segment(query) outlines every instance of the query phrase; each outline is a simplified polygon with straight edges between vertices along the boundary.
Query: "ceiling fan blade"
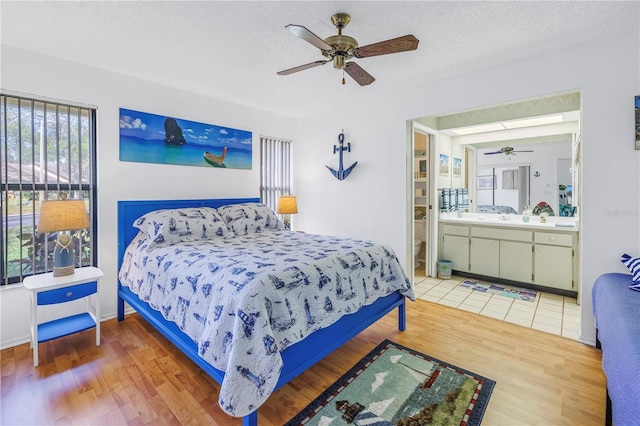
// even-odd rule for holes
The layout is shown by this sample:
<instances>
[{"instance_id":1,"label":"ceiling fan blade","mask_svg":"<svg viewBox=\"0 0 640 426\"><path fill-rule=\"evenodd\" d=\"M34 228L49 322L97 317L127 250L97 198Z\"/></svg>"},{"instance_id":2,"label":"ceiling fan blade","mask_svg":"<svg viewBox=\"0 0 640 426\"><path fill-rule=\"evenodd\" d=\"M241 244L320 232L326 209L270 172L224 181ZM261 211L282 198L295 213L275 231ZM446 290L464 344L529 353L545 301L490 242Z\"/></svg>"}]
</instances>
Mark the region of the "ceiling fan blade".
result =
<instances>
[{"instance_id":1,"label":"ceiling fan blade","mask_svg":"<svg viewBox=\"0 0 640 426\"><path fill-rule=\"evenodd\" d=\"M299 66L284 70L277 72L278 75L287 75L301 71L318 66L323 65L330 61L331 60L320 60L314 62Z\"/></svg>"},{"instance_id":2,"label":"ceiling fan blade","mask_svg":"<svg viewBox=\"0 0 640 426\"><path fill-rule=\"evenodd\" d=\"M354 56L358 58L364 58L413 50L417 49L419 41L415 36L410 34L404 36L376 43L360 47L354 50Z\"/></svg>"},{"instance_id":3,"label":"ceiling fan blade","mask_svg":"<svg viewBox=\"0 0 640 426\"><path fill-rule=\"evenodd\" d=\"M356 82L362 86L368 85L374 82L375 78L368 73L357 64L353 62L350 62L346 64L344 69L346 73L350 75Z\"/></svg>"},{"instance_id":4,"label":"ceiling fan blade","mask_svg":"<svg viewBox=\"0 0 640 426\"><path fill-rule=\"evenodd\" d=\"M327 43L322 39L303 26L290 24L285 26L285 28L298 37L304 40L318 48L323 51L330 52L334 50L332 46Z\"/></svg>"},{"instance_id":5,"label":"ceiling fan blade","mask_svg":"<svg viewBox=\"0 0 640 426\"><path fill-rule=\"evenodd\" d=\"M503 152L501 149L500 151L493 152L489 152L483 154L485 155L491 155L498 154L502 154Z\"/></svg>"},{"instance_id":6,"label":"ceiling fan blade","mask_svg":"<svg viewBox=\"0 0 640 426\"><path fill-rule=\"evenodd\" d=\"M511 152L516 152L520 153L525 152L535 152L532 150L521 150L517 151L513 151Z\"/></svg>"}]
</instances>

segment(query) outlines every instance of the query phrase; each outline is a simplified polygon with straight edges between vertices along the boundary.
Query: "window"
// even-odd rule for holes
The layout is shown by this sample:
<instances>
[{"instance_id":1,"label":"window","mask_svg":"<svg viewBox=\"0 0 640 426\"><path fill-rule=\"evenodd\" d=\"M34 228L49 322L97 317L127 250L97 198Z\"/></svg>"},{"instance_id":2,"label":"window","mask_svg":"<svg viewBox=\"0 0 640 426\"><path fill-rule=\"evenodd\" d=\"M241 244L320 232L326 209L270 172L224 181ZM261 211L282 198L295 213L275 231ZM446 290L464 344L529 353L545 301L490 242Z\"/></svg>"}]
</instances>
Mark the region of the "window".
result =
<instances>
[{"instance_id":1,"label":"window","mask_svg":"<svg viewBox=\"0 0 640 426\"><path fill-rule=\"evenodd\" d=\"M50 100L35 99L18 95L2 93L0 99L0 172L2 211L2 224L0 228L0 258L1 285L19 282L26 276L53 270L53 251L57 233L39 234L35 231L39 214L41 200L65 197L84 200L89 214L91 228L76 232L75 266L85 266L96 264L95 211L95 186L96 110L90 107L74 105Z\"/></svg>"},{"instance_id":2,"label":"window","mask_svg":"<svg viewBox=\"0 0 640 426\"><path fill-rule=\"evenodd\" d=\"M273 211L277 211L277 205L279 197L283 195L290 195L292 188L292 141L273 138L261 137L261 189L260 194L262 202L270 207Z\"/></svg>"}]
</instances>

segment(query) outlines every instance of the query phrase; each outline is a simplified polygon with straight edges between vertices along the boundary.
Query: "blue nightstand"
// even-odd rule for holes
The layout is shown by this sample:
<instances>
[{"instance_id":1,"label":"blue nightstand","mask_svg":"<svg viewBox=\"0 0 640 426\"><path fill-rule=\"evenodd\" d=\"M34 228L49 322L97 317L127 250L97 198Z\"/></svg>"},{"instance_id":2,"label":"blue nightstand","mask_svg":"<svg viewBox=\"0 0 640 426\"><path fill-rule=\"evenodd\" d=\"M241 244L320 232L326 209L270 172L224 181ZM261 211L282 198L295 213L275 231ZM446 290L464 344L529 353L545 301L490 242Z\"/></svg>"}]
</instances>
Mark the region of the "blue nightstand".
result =
<instances>
[{"instance_id":1,"label":"blue nightstand","mask_svg":"<svg viewBox=\"0 0 640 426\"><path fill-rule=\"evenodd\" d=\"M38 344L50 340L95 327L96 331L96 345L100 346L100 304L98 288L99 279L103 276L103 272L95 267L75 268L75 273L67 276L55 277L50 273L31 276L24 279L23 284L25 288L31 291L31 345L33 349L34 366L38 366ZM61 318L41 324L38 323L38 306L64 303L80 298L86 298L87 312ZM95 299L95 315L89 308L89 299L93 295Z\"/></svg>"}]
</instances>

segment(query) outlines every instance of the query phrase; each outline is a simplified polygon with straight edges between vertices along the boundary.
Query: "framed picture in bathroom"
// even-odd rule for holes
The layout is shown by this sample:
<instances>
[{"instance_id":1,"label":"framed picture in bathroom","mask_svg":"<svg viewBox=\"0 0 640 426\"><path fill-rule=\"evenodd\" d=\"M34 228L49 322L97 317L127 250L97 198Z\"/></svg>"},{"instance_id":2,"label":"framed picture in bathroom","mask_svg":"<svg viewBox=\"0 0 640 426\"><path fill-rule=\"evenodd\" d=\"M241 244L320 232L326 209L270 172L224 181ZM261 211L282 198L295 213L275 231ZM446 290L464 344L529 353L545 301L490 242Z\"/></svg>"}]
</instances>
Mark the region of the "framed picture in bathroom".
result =
<instances>
[{"instance_id":1,"label":"framed picture in bathroom","mask_svg":"<svg viewBox=\"0 0 640 426\"><path fill-rule=\"evenodd\" d=\"M452 169L453 177L462 177L462 158L457 157L453 157L453 164Z\"/></svg>"},{"instance_id":2,"label":"framed picture in bathroom","mask_svg":"<svg viewBox=\"0 0 640 426\"><path fill-rule=\"evenodd\" d=\"M449 174L449 155L444 154L440 154L439 169L439 174L443 176L448 176Z\"/></svg>"}]
</instances>

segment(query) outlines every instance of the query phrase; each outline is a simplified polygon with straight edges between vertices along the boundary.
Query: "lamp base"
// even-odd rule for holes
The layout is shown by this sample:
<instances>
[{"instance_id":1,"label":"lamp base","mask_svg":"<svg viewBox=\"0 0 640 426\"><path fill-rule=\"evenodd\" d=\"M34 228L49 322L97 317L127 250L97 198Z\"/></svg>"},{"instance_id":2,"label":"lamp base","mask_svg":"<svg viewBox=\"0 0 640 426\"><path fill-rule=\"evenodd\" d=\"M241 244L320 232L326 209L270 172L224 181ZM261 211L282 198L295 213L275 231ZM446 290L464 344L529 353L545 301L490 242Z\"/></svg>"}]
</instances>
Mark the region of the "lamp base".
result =
<instances>
[{"instance_id":1,"label":"lamp base","mask_svg":"<svg viewBox=\"0 0 640 426\"><path fill-rule=\"evenodd\" d=\"M53 276L56 277L72 275L74 274L75 266L73 265L69 265L71 266L58 267L54 266L53 271Z\"/></svg>"}]
</instances>

